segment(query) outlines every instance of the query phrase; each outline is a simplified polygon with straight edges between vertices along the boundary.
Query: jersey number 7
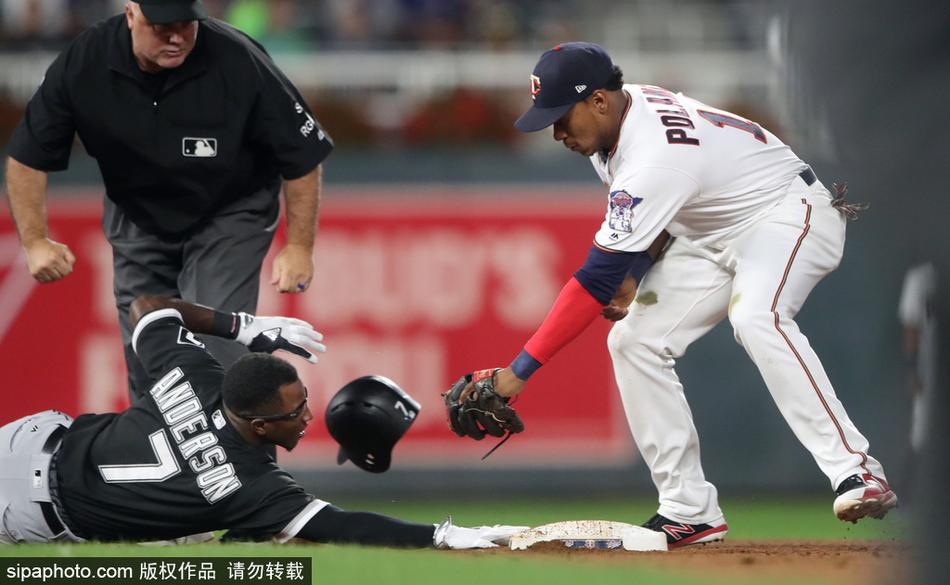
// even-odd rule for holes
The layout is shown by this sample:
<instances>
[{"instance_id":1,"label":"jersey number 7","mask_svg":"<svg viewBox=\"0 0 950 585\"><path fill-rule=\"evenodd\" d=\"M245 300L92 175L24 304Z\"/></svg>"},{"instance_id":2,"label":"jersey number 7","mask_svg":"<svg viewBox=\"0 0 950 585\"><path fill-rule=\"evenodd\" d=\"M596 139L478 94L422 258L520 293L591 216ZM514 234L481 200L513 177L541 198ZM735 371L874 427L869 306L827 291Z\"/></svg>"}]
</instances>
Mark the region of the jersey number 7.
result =
<instances>
[{"instance_id":1,"label":"jersey number 7","mask_svg":"<svg viewBox=\"0 0 950 585\"><path fill-rule=\"evenodd\" d=\"M106 483L162 482L178 474L181 470L173 452L165 431L161 429L149 435L149 441L155 456L156 461L152 463L116 465L102 465L98 466L100 474Z\"/></svg>"}]
</instances>

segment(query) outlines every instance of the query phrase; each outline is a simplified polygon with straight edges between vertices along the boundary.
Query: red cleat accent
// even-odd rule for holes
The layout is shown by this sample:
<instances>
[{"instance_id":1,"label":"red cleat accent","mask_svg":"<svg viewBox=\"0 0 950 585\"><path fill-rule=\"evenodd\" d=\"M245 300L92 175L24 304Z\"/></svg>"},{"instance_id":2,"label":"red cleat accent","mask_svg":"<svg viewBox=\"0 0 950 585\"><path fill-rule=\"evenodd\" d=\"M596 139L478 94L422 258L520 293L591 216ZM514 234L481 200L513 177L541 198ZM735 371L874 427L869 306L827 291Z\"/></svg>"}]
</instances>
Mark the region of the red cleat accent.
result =
<instances>
[{"instance_id":1,"label":"red cleat accent","mask_svg":"<svg viewBox=\"0 0 950 585\"><path fill-rule=\"evenodd\" d=\"M888 511L896 507L898 503L897 496L884 479L866 473L852 476L843 481L836 491L837 495L833 505L834 513L840 520L855 523L860 519L866 517L881 519L885 517Z\"/></svg>"}]
</instances>

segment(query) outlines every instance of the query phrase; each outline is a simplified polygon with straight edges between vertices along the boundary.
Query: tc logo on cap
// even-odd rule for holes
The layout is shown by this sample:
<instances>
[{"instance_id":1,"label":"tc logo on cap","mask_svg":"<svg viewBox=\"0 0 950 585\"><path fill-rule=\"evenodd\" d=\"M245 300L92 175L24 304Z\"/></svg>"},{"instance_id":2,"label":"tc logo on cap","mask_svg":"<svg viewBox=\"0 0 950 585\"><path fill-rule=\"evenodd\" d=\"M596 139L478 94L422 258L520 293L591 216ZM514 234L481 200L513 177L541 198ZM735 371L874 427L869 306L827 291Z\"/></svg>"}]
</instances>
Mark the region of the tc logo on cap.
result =
<instances>
[{"instance_id":1,"label":"tc logo on cap","mask_svg":"<svg viewBox=\"0 0 950 585\"><path fill-rule=\"evenodd\" d=\"M530 77L531 87L531 96L533 100L540 93L541 87L541 82L540 77L532 74Z\"/></svg>"},{"instance_id":2,"label":"tc logo on cap","mask_svg":"<svg viewBox=\"0 0 950 585\"><path fill-rule=\"evenodd\" d=\"M186 157L190 157L209 158L216 157L217 153L217 140L214 138L207 138L185 137L182 142L182 154Z\"/></svg>"},{"instance_id":3,"label":"tc logo on cap","mask_svg":"<svg viewBox=\"0 0 950 585\"><path fill-rule=\"evenodd\" d=\"M572 42L562 44L542 54L531 74L531 94L533 101L532 107L516 121L515 125L520 131L531 132L540 130L553 124L567 113L576 103L589 97L594 91L611 85L614 69L613 62L601 46L592 43ZM544 91L542 92L542 77L544 81ZM620 90L618 85L613 90Z\"/></svg>"}]
</instances>

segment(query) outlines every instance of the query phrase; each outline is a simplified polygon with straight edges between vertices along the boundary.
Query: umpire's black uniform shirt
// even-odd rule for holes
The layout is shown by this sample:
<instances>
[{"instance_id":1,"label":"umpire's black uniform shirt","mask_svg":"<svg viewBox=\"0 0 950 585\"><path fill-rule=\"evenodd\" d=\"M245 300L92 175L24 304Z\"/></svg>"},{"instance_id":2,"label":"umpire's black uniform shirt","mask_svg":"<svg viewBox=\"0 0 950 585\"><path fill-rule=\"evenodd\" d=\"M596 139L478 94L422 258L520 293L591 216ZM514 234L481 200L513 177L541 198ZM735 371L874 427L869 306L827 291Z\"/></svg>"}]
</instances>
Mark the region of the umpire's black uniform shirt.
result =
<instances>
[{"instance_id":1,"label":"umpire's black uniform shirt","mask_svg":"<svg viewBox=\"0 0 950 585\"><path fill-rule=\"evenodd\" d=\"M165 309L149 313L139 321L132 340L137 355L154 383L149 392L122 413L79 415L65 434L55 460L57 489L67 525L79 536L99 540L140 540L167 539L227 528L232 538L288 540L296 535L327 503L306 493L265 449L247 444L224 414L221 392L224 370L191 332L184 327L178 310Z\"/></svg>"},{"instance_id":2,"label":"umpire's black uniform shirt","mask_svg":"<svg viewBox=\"0 0 950 585\"><path fill-rule=\"evenodd\" d=\"M140 71L132 52L131 36L124 13L84 31L51 65L11 139L9 156L30 167L47 172L66 169L75 132L91 156L97 158L108 196L143 230L161 236L181 236L200 224L204 218L224 212L249 211L276 217L280 179L297 179L314 169L332 150L332 142L309 111L301 97L259 44L229 25L213 19L201 21L194 49L181 66L155 75Z\"/></svg>"}]
</instances>

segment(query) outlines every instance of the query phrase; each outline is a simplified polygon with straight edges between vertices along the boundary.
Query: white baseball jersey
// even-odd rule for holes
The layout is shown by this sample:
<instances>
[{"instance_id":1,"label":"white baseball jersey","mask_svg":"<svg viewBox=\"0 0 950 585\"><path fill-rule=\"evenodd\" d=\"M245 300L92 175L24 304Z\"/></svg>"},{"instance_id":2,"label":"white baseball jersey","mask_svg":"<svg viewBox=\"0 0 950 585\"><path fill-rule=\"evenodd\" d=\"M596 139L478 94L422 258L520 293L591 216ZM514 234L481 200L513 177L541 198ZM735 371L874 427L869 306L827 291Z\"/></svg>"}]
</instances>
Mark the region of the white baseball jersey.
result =
<instances>
[{"instance_id":1,"label":"white baseball jersey","mask_svg":"<svg viewBox=\"0 0 950 585\"><path fill-rule=\"evenodd\" d=\"M609 188L607 214L594 240L599 246L613 250L631 252L646 250L664 228L673 236L686 238L701 246L713 245L742 231L764 213L780 202L790 181L808 167L781 140L757 124L687 97L655 86L627 84L622 89L630 97L617 144L609 155L595 154L591 160L600 178Z\"/></svg>"}]
</instances>

